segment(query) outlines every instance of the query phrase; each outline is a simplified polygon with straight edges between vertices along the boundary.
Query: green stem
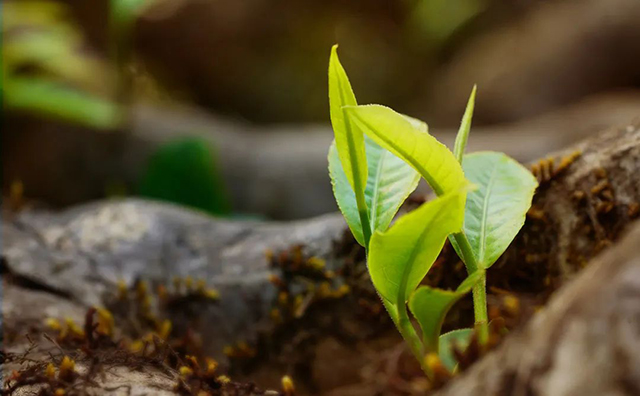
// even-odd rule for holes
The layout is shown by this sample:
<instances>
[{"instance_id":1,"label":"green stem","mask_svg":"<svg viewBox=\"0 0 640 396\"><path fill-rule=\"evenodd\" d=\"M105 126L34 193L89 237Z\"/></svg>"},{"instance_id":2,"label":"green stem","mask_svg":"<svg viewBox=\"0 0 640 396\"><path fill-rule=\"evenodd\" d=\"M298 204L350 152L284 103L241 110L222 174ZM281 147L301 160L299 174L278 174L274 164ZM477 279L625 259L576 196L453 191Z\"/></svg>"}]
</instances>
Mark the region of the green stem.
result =
<instances>
[{"instance_id":1,"label":"green stem","mask_svg":"<svg viewBox=\"0 0 640 396\"><path fill-rule=\"evenodd\" d=\"M483 270L483 274L477 284L473 287L472 291L474 308L475 326L478 336L478 340L482 346L488 341L489 333L486 294L486 275Z\"/></svg>"},{"instance_id":2,"label":"green stem","mask_svg":"<svg viewBox=\"0 0 640 396\"><path fill-rule=\"evenodd\" d=\"M431 370L426 366L424 348L421 340L410 321L405 304L400 307L397 307L382 297L381 298L386 309L403 338L408 345L412 353L419 363L423 371L427 376L428 378L432 378Z\"/></svg>"},{"instance_id":3,"label":"green stem","mask_svg":"<svg viewBox=\"0 0 640 396\"><path fill-rule=\"evenodd\" d=\"M486 274L482 268L483 272L477 284L473 287L472 291L474 306L475 327L478 334L479 343L483 344L487 342L489 333L488 326L488 320L486 296ZM471 275L480 269L467 237L463 232L452 235L460 251L461 257L467 269L468 274Z\"/></svg>"},{"instance_id":4,"label":"green stem","mask_svg":"<svg viewBox=\"0 0 640 396\"><path fill-rule=\"evenodd\" d=\"M380 297L384 306L399 332L405 341L409 346L412 353L419 363L421 368L428 378L432 377L431 370L426 366L424 348L421 340L410 321L405 304L401 304L401 307L397 307L381 296ZM368 243L365 248L365 254L368 261L369 252Z\"/></svg>"}]
</instances>

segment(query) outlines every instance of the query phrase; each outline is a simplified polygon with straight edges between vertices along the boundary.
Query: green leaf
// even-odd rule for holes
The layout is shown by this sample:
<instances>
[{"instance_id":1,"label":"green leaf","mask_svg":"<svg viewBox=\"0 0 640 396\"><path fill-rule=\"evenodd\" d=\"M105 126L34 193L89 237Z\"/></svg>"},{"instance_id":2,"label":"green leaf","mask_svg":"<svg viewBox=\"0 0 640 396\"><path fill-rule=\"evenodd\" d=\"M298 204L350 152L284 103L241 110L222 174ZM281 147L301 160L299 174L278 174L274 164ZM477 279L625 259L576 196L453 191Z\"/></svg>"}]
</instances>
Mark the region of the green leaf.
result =
<instances>
[{"instance_id":1,"label":"green leaf","mask_svg":"<svg viewBox=\"0 0 640 396\"><path fill-rule=\"evenodd\" d=\"M356 125L377 143L408 163L421 174L439 197L445 193L461 191L467 184L462 168L451 151L427 132L419 128L400 114L387 107L376 105L369 105L365 106L350 106L345 108L346 112Z\"/></svg>"},{"instance_id":2,"label":"green leaf","mask_svg":"<svg viewBox=\"0 0 640 396\"><path fill-rule=\"evenodd\" d=\"M486 9L490 2L486 0L422 0L410 3L414 5L409 14L407 24L412 34L411 37L420 40L423 47L428 47L430 45L436 48L442 45L453 36L459 29L463 27L484 10Z\"/></svg>"},{"instance_id":3,"label":"green leaf","mask_svg":"<svg viewBox=\"0 0 640 396\"><path fill-rule=\"evenodd\" d=\"M113 102L70 87L58 82L41 78L14 77L4 80L2 88L5 105L9 110L22 111L75 123L85 126L101 129L113 129L118 127L120 123L118 108Z\"/></svg>"},{"instance_id":4,"label":"green leaf","mask_svg":"<svg viewBox=\"0 0 640 396\"><path fill-rule=\"evenodd\" d=\"M462 163L464 152L467 144L468 138L470 131L473 114L474 109L477 86L474 85L464 113L458 133L455 140L454 147L454 154L459 163Z\"/></svg>"},{"instance_id":5,"label":"green leaf","mask_svg":"<svg viewBox=\"0 0 640 396\"><path fill-rule=\"evenodd\" d=\"M365 141L368 169L368 178L365 193L365 199L369 212L370 224L373 232L377 230L385 231L407 196L416 188L419 181L419 176L417 172L403 161L378 145L365 135ZM337 203L346 220L348 225L356 239L361 245L365 245L360 218L354 193L349 184L340 162L334 140L329 151L329 170Z\"/></svg>"},{"instance_id":6,"label":"green leaf","mask_svg":"<svg viewBox=\"0 0 640 396\"><path fill-rule=\"evenodd\" d=\"M367 164L365 154L364 136L361 130L354 128L345 115L343 106L353 106L357 105L356 99L345 71L338 58L337 51L337 45L333 45L331 52L329 70L329 86L330 116L335 138L336 146L342 166L349 182L357 196L360 191L364 191L367 179Z\"/></svg>"},{"instance_id":7,"label":"green leaf","mask_svg":"<svg viewBox=\"0 0 640 396\"><path fill-rule=\"evenodd\" d=\"M335 139L330 146L328 157L329 172L333 189L333 193L338 206L344 217L350 230L359 244L366 247L366 242L364 238L361 220L354 192L342 167L336 146Z\"/></svg>"},{"instance_id":8,"label":"green leaf","mask_svg":"<svg viewBox=\"0 0 640 396\"><path fill-rule=\"evenodd\" d=\"M424 286L417 289L411 296L409 303L409 307L412 313L420 325L423 335L423 342L427 352L437 352L440 332L446 315L453 305L461 298L471 290L474 285L478 282L483 274L482 271L477 271L471 275L454 291L450 291Z\"/></svg>"},{"instance_id":9,"label":"green leaf","mask_svg":"<svg viewBox=\"0 0 640 396\"><path fill-rule=\"evenodd\" d=\"M111 0L110 4L111 22L120 27L129 27L141 13L141 12L153 2L152 0Z\"/></svg>"},{"instance_id":10,"label":"green leaf","mask_svg":"<svg viewBox=\"0 0 640 396\"><path fill-rule=\"evenodd\" d=\"M477 260L479 268L488 268L495 262L506 249L515 237L524 223L526 214L531 205L533 195L537 186L537 181L530 171L514 160L502 153L492 152L480 152L464 156L463 164L465 174L471 183L475 184L478 188L468 194L465 212L465 219L464 230Z\"/></svg>"},{"instance_id":11,"label":"green leaf","mask_svg":"<svg viewBox=\"0 0 640 396\"><path fill-rule=\"evenodd\" d=\"M407 296L417 287L433 264L444 244L445 239L448 234L459 231L462 227L464 207L464 192L458 191L433 200L422 205L417 209L402 217L386 232L375 231L371 239L368 267L374 285L382 297L397 305L406 302Z\"/></svg>"},{"instance_id":12,"label":"green leaf","mask_svg":"<svg viewBox=\"0 0 640 396\"><path fill-rule=\"evenodd\" d=\"M145 173L138 187L140 195L187 206L205 211L214 215L225 215L229 213L230 207L222 177L216 163L214 153L210 145L203 139L194 137L174 140L167 143L161 147L151 156Z\"/></svg>"},{"instance_id":13,"label":"green leaf","mask_svg":"<svg viewBox=\"0 0 640 396\"><path fill-rule=\"evenodd\" d=\"M453 372L458 363L453 353L453 348L457 348L459 350L465 350L469 344L474 331L475 330L467 328L452 331L441 335L439 339L439 356L442 363L450 372Z\"/></svg>"}]
</instances>

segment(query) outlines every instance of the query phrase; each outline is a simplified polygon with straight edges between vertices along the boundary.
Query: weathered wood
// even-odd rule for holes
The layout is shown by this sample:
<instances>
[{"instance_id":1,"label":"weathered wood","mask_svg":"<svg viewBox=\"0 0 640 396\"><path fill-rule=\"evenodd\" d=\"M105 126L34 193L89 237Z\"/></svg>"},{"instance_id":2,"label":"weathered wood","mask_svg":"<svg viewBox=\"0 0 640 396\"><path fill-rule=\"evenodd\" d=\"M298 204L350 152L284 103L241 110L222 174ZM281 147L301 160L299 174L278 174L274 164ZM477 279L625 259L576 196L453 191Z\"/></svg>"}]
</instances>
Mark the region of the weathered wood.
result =
<instances>
[{"instance_id":1,"label":"weathered wood","mask_svg":"<svg viewBox=\"0 0 640 396\"><path fill-rule=\"evenodd\" d=\"M264 223L221 220L169 205L136 200L123 200L86 205L60 213L33 211L3 217L3 256L6 266L19 281L18 286L62 297L82 310L93 304L102 304L115 289L115 284L120 278L131 284L136 278L167 283L175 275L203 278L220 289L221 302L199 306L197 331L207 335L204 348L207 353L223 359L221 348L240 339L254 342L275 303L277 291L268 281L271 270L264 254L267 248L277 251L295 244L303 244L305 253L325 258L329 270L340 268L344 263L344 254L336 251L334 242L341 239L345 226L339 214L290 223ZM640 129L636 124L613 129L586 141L558 156L580 151L580 156L565 169L543 182L534 200L536 213L529 217L523 230L505 256L489 272L490 282L510 281L517 292L519 281L532 281L521 273L541 273L546 276L534 277L540 284L526 286L528 291L544 291L550 289L544 280L548 274L558 287L601 250L616 241L637 215L636 203L640 201ZM354 341L363 324L354 320L353 314L359 299L353 298L330 305L296 331L315 330L303 327L324 323L328 328L340 323L347 335L317 334L302 348L290 350L293 335L280 337L271 348L285 354L302 353L299 357L310 366L307 379L330 388L357 381L358 368L369 359L372 342L387 343L391 333L391 343L400 341L394 331L369 334L371 339ZM275 386L290 363L267 355L253 374L261 386ZM2 303L12 314L5 317L5 328L20 326L20 311L39 316L22 304L30 300L9 292ZM346 368L337 373L320 356L337 356L339 350ZM41 315L54 315L66 309L61 307ZM574 198L574 191L584 191L585 197ZM175 323L180 323L182 312L176 312Z\"/></svg>"},{"instance_id":2,"label":"weathered wood","mask_svg":"<svg viewBox=\"0 0 640 396\"><path fill-rule=\"evenodd\" d=\"M523 329L512 334L500 347L455 380L436 395L441 396L457 395L564 396L640 395L640 249L640 224L637 224L616 246L597 258L572 282L557 293L546 307Z\"/></svg>"}]
</instances>

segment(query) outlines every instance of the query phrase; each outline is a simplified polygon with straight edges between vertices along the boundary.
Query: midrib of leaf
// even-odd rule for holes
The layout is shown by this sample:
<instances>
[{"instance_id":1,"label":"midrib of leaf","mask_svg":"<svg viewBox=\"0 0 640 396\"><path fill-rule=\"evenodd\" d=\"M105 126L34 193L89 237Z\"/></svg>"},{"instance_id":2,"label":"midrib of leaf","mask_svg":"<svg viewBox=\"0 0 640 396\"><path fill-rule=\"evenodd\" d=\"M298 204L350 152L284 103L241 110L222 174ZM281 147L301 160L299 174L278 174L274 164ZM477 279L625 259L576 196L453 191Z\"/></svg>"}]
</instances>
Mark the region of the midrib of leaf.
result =
<instances>
[{"instance_id":1,"label":"midrib of leaf","mask_svg":"<svg viewBox=\"0 0 640 396\"><path fill-rule=\"evenodd\" d=\"M494 183L497 168L497 164L494 164L484 197L483 204L482 220L481 227L479 253L478 255L479 259L479 265L484 267L484 263L485 259L484 255L486 246L485 245L486 229L488 221L487 220L489 205L489 197L491 194L492 187Z\"/></svg>"},{"instance_id":2,"label":"midrib of leaf","mask_svg":"<svg viewBox=\"0 0 640 396\"><path fill-rule=\"evenodd\" d=\"M368 244L371 236L371 228L364 198L364 190L360 180L360 170L358 164L358 157L356 153L355 143L353 137L351 126L344 108L342 108L343 121L347 135L347 139L351 161L351 167L354 184L354 192L356 197L356 201L363 231L363 236L365 243L365 248L368 248ZM346 102L346 99L341 79L338 78L337 81L342 104Z\"/></svg>"},{"instance_id":3,"label":"midrib of leaf","mask_svg":"<svg viewBox=\"0 0 640 396\"><path fill-rule=\"evenodd\" d=\"M377 134L378 137L390 146L395 148L401 155L404 159L411 163L412 166L416 169L418 169L421 174L426 180L431 187L438 196L442 196L444 192L441 186L432 178L430 173L425 170L416 160L399 146L395 144L389 139L385 135ZM370 123L361 118L358 120L363 123L370 129L375 131L375 130Z\"/></svg>"},{"instance_id":4,"label":"midrib of leaf","mask_svg":"<svg viewBox=\"0 0 640 396\"><path fill-rule=\"evenodd\" d=\"M378 207L379 187L382 173L383 165L386 157L387 151L381 147L381 152L379 161L376 172L374 183L374 187L372 199L371 204L371 216L370 223L375 229L378 212Z\"/></svg>"},{"instance_id":5,"label":"midrib of leaf","mask_svg":"<svg viewBox=\"0 0 640 396\"><path fill-rule=\"evenodd\" d=\"M355 147L355 143L353 140L353 135L350 123L348 120L347 115L344 109L341 109L343 116L343 121L347 134L347 138L350 155L350 158L352 158L352 175L354 179L354 189L359 190L360 180L360 171L357 162L357 158ZM339 87L339 91L342 103L346 103L346 99L342 83L340 79L336 79ZM355 167L353 159L356 159ZM358 191L355 191L356 195L358 195Z\"/></svg>"}]
</instances>

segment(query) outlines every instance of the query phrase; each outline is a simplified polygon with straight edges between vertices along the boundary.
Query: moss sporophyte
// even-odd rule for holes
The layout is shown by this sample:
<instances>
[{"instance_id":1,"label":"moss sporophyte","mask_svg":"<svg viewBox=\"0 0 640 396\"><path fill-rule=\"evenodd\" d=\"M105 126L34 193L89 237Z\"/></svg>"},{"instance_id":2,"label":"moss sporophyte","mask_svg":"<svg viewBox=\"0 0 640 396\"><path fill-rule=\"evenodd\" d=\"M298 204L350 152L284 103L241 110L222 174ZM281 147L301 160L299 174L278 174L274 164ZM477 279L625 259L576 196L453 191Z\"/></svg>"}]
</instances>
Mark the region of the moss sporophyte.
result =
<instances>
[{"instance_id":1,"label":"moss sporophyte","mask_svg":"<svg viewBox=\"0 0 640 396\"><path fill-rule=\"evenodd\" d=\"M446 314L456 301L471 291L474 299L475 332L481 344L488 338L488 322L486 296L486 270L502 255L522 226L538 182L527 169L503 153L487 152L464 154L470 129L476 93L474 86L452 152L429 133L427 124L380 105L358 105L346 73L338 58L336 44L331 51L329 66L329 88L330 116L335 138L329 149L329 169L336 201L355 239L366 249L368 269L373 283L395 325L428 376L433 377L433 365L427 362L438 356L449 371L454 370L456 362L449 356L452 343L463 345L469 341L474 329L462 329L441 335L441 327ZM455 290L444 290L420 285L448 239L467 268L468 276ZM438 197L391 223L405 199L415 190L421 177L428 183ZM413 315L422 330L419 336L408 314Z\"/></svg>"}]
</instances>

